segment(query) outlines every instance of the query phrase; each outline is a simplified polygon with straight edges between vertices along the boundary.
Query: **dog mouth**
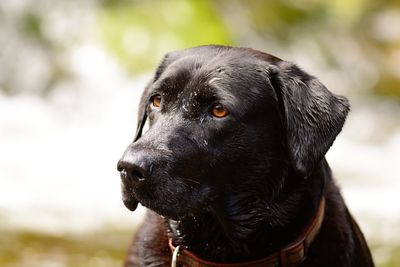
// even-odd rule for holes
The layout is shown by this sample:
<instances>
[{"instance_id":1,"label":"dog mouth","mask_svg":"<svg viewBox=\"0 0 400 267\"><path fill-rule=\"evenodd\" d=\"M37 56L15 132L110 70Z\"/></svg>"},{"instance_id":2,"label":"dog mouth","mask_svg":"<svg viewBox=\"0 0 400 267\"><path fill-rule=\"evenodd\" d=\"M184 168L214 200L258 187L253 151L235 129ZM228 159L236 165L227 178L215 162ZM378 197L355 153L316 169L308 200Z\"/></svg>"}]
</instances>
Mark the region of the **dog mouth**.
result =
<instances>
[{"instance_id":1,"label":"dog mouth","mask_svg":"<svg viewBox=\"0 0 400 267\"><path fill-rule=\"evenodd\" d=\"M128 197L130 198L125 198L124 196L123 201L123 202L126 208L127 208L131 211L135 211L139 203L139 201L133 196Z\"/></svg>"},{"instance_id":2,"label":"dog mouth","mask_svg":"<svg viewBox=\"0 0 400 267\"><path fill-rule=\"evenodd\" d=\"M207 186L199 186L195 187L187 185L183 185L183 182L177 182L181 179L170 179L174 182L161 182L139 181L133 181L125 178L123 174L121 176L122 199L126 208L127 208L131 211L135 211L139 203L145 207L150 209L162 216L172 219L178 219L192 213L204 208L210 198L210 188Z\"/></svg>"},{"instance_id":3,"label":"dog mouth","mask_svg":"<svg viewBox=\"0 0 400 267\"><path fill-rule=\"evenodd\" d=\"M121 178L121 186L122 200L125 206L131 211L135 211L139 203L139 201L135 195L134 192L134 186L133 182L129 179L128 179L126 175L127 174L122 171L120 174Z\"/></svg>"}]
</instances>

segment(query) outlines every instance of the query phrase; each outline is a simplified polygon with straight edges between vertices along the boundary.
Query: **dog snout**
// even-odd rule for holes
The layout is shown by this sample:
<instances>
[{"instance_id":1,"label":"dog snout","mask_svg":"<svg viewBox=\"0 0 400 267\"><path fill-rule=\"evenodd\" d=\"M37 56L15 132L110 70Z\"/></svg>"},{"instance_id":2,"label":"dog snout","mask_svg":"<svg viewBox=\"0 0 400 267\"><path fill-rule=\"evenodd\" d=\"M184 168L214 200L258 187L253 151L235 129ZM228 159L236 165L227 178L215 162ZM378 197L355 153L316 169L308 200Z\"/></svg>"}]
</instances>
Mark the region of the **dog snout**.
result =
<instances>
[{"instance_id":1,"label":"dog snout","mask_svg":"<svg viewBox=\"0 0 400 267\"><path fill-rule=\"evenodd\" d=\"M143 181L151 176L153 169L153 165L150 158L145 155L138 154L138 155L129 156L129 157L124 156L118 163L117 168L121 175L121 178L126 180L127 179L135 182L139 182Z\"/></svg>"}]
</instances>

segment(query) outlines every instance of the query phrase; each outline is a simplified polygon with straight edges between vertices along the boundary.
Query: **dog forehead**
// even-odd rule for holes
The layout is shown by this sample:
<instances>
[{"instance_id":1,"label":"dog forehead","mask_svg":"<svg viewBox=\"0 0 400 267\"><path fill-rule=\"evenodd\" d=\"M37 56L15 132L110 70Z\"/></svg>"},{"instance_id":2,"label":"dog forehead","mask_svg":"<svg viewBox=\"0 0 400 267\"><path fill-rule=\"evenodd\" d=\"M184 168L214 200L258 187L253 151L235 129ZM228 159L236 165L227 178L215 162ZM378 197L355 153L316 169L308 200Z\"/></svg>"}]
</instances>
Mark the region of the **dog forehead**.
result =
<instances>
[{"instance_id":1,"label":"dog forehead","mask_svg":"<svg viewBox=\"0 0 400 267\"><path fill-rule=\"evenodd\" d=\"M246 94L247 90L241 89L249 89L254 90L262 85L268 77L268 63L255 57L243 57L241 53L233 53L211 54L205 53L203 54L185 55L166 66L155 85L155 86L166 94L179 94L190 86L189 91L195 91L200 94L205 93L209 95L210 91L232 93L239 90Z\"/></svg>"},{"instance_id":2,"label":"dog forehead","mask_svg":"<svg viewBox=\"0 0 400 267\"><path fill-rule=\"evenodd\" d=\"M214 48L210 54L207 49L202 49L201 52L191 53L187 51L183 52L174 52L174 56L168 56L160 66L161 70L148 94L160 93L164 99L165 107L165 111L174 111L178 110L194 118L215 102L219 102L226 106L231 112L244 117L249 111L262 105L275 105L276 99L269 81L269 67L275 59L270 60L269 55L253 50L240 49L236 50L232 49L225 49L221 52L215 52ZM267 57L266 59L260 57Z\"/></svg>"}]
</instances>

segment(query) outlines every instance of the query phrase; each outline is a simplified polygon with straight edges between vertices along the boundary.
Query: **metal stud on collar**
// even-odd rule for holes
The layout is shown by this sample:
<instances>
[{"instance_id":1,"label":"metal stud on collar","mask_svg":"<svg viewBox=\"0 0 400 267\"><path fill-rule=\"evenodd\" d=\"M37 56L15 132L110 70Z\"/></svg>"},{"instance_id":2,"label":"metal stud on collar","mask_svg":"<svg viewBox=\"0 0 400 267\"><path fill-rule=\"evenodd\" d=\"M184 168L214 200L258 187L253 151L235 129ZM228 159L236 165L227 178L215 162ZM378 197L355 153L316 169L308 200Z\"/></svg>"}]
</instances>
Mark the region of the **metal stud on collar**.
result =
<instances>
[{"instance_id":1,"label":"metal stud on collar","mask_svg":"<svg viewBox=\"0 0 400 267\"><path fill-rule=\"evenodd\" d=\"M171 267L177 267L177 259L179 254L180 246L177 246L174 250L172 257Z\"/></svg>"}]
</instances>

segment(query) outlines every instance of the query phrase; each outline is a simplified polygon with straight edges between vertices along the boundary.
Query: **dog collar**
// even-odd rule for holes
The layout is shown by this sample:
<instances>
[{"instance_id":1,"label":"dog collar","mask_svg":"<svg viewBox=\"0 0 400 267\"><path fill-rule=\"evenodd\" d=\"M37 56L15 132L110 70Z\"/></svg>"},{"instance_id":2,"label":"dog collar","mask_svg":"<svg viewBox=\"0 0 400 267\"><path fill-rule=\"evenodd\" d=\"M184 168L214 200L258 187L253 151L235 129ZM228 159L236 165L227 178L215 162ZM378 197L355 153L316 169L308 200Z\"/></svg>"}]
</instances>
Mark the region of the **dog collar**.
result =
<instances>
[{"instance_id":1,"label":"dog collar","mask_svg":"<svg viewBox=\"0 0 400 267\"><path fill-rule=\"evenodd\" d=\"M185 248L181 248L180 246L175 247L172 243L172 239L169 239L169 245L173 254L171 267L247 267L292 267L297 266L304 261L307 255L307 252L312 242L320 230L324 216L325 208L325 198L322 197L316 214L310 224L305 228L297 239L282 249L264 258L258 260L238 263L221 263L208 261L200 258Z\"/></svg>"}]
</instances>

